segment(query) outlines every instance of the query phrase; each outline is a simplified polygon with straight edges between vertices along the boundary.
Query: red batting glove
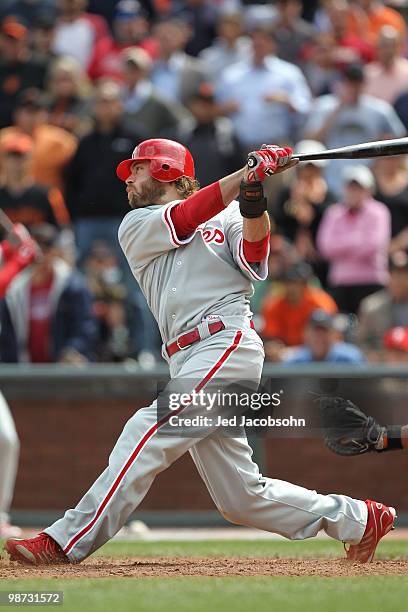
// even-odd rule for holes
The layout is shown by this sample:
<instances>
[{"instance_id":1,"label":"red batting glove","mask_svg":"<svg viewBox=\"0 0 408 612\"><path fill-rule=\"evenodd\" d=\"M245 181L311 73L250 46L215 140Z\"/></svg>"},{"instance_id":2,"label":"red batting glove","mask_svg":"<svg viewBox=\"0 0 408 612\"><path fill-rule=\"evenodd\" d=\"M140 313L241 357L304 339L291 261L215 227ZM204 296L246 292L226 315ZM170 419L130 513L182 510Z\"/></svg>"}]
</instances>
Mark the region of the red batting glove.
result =
<instances>
[{"instance_id":1,"label":"red batting glove","mask_svg":"<svg viewBox=\"0 0 408 612\"><path fill-rule=\"evenodd\" d=\"M275 173L278 168L284 166L290 161L292 154L292 150L289 146L284 148L275 145L262 145L262 149L248 153L247 163L248 171L246 182L262 182L269 176Z\"/></svg>"}]
</instances>

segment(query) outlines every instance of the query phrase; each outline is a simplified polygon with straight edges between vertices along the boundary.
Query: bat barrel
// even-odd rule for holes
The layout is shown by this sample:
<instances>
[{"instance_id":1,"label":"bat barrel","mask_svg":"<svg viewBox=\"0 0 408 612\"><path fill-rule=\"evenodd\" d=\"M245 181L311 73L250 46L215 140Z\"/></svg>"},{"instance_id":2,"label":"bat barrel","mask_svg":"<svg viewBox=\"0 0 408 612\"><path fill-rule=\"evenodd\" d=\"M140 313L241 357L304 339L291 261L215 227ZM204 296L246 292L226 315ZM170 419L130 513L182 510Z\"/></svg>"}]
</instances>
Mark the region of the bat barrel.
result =
<instances>
[{"instance_id":1,"label":"bat barrel","mask_svg":"<svg viewBox=\"0 0 408 612\"><path fill-rule=\"evenodd\" d=\"M294 152L292 157L303 161L329 159L368 159L378 157L408 154L408 137L403 138L364 143L345 147L312 153L298 154Z\"/></svg>"}]
</instances>

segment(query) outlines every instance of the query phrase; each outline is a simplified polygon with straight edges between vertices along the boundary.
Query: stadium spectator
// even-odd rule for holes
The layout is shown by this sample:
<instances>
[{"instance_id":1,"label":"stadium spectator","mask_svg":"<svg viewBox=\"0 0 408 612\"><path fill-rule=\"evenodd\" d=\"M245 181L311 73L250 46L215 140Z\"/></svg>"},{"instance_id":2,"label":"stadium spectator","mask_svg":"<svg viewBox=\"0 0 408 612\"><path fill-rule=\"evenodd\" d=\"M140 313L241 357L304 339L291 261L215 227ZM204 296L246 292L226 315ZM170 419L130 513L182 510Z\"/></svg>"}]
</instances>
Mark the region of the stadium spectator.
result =
<instances>
[{"instance_id":1,"label":"stadium spectator","mask_svg":"<svg viewBox=\"0 0 408 612\"><path fill-rule=\"evenodd\" d=\"M207 0L188 0L178 1L172 2L171 13L172 16L182 20L189 26L190 34L185 49L186 53L192 56L196 56L204 49L210 46L215 36L216 26L217 8L216 4Z\"/></svg>"},{"instance_id":2,"label":"stadium spectator","mask_svg":"<svg viewBox=\"0 0 408 612\"><path fill-rule=\"evenodd\" d=\"M251 43L249 38L244 35L243 22L243 18L241 13L228 11L219 13L217 24L217 37L210 46L205 49L199 54L199 58L203 60L206 66L208 72L214 80L219 77L222 72L231 65L241 61L246 61L251 51Z\"/></svg>"},{"instance_id":3,"label":"stadium spectator","mask_svg":"<svg viewBox=\"0 0 408 612\"><path fill-rule=\"evenodd\" d=\"M104 82L97 88L93 111L95 123L93 129L81 139L77 151L67 169L66 176L66 191L67 205L74 224L79 257L81 261L90 251L93 241L104 240L110 245L114 246L123 259L117 238L117 230L122 219L129 209L126 193L116 176L115 169L120 160L129 155L140 140L139 135L123 126L123 108L119 83L111 82Z\"/></svg>"},{"instance_id":4,"label":"stadium spectator","mask_svg":"<svg viewBox=\"0 0 408 612\"><path fill-rule=\"evenodd\" d=\"M384 336L383 342L384 346L384 359L387 364L404 364L408 363L408 327L394 327L387 332Z\"/></svg>"},{"instance_id":5,"label":"stadium spectator","mask_svg":"<svg viewBox=\"0 0 408 612\"><path fill-rule=\"evenodd\" d=\"M384 134L390 134L394 137L400 137L405 135L405 129L394 110L388 103L363 93L364 87L364 72L362 66L353 64L345 68L342 79L339 83L335 93L319 97L314 101L311 112L304 129L305 138L315 139L322 142L329 148L334 148L381 139ZM326 168L326 176L329 187L337 197L341 197L343 183L342 170L350 164L350 160L332 160ZM360 162L370 164L369 160Z\"/></svg>"},{"instance_id":6,"label":"stadium spectator","mask_svg":"<svg viewBox=\"0 0 408 612\"><path fill-rule=\"evenodd\" d=\"M316 246L316 235L323 214L329 205L335 202L335 196L329 189L322 170L327 166L327 160L317 160L299 164L296 168L294 177L290 184L283 187L277 196L276 204L272 212L272 216L277 226L277 230L293 243L300 257L311 264L315 273L324 286L326 280L327 270L327 264L322 259ZM305 154L313 152L324 151L325 147L319 141L305 140L298 143L295 147L296 152Z\"/></svg>"},{"instance_id":7,"label":"stadium spectator","mask_svg":"<svg viewBox=\"0 0 408 612\"><path fill-rule=\"evenodd\" d=\"M46 95L48 110L48 122L80 137L91 129L90 113L90 103L91 87L85 75L80 69L77 63L71 57L60 57L52 65L48 74Z\"/></svg>"},{"instance_id":8,"label":"stadium spectator","mask_svg":"<svg viewBox=\"0 0 408 612\"><path fill-rule=\"evenodd\" d=\"M390 252L392 252L408 249L408 156L390 156L376 159L373 168L376 184L375 199L384 203L389 209L391 216L391 231L392 239L390 245Z\"/></svg>"},{"instance_id":9,"label":"stadium spectator","mask_svg":"<svg viewBox=\"0 0 408 612\"><path fill-rule=\"evenodd\" d=\"M127 291L123 281L123 275L114 252L107 244L102 242L95 242L91 251L84 264L84 271L88 286L92 293L94 299L93 310L97 321L98 329L96 348L97 362L120 362L133 355L133 349L129 327L129 310L127 302Z\"/></svg>"},{"instance_id":10,"label":"stadium spectator","mask_svg":"<svg viewBox=\"0 0 408 612\"><path fill-rule=\"evenodd\" d=\"M41 13L37 19L32 23L31 36L30 42L33 53L33 58L50 66L57 57L58 57L53 50L55 31L55 18L52 14L48 13Z\"/></svg>"},{"instance_id":11,"label":"stadium spectator","mask_svg":"<svg viewBox=\"0 0 408 612\"><path fill-rule=\"evenodd\" d=\"M186 54L184 50L190 36L190 32L186 23L178 19L170 18L159 22L153 27L153 33L159 44L159 56L154 65L152 73L152 81L159 93L170 100L187 104L193 92L195 92L201 83L209 80L205 64L200 60Z\"/></svg>"},{"instance_id":12,"label":"stadium spectator","mask_svg":"<svg viewBox=\"0 0 408 612\"><path fill-rule=\"evenodd\" d=\"M146 12L137 0L121 0L116 7L115 18L113 22L113 37L104 37L96 43L93 56L88 71L90 77L94 82L101 78L107 78L122 81L124 76L123 71L122 53L125 49L137 47L142 48L152 60L158 58L158 42L149 33L149 23Z\"/></svg>"},{"instance_id":13,"label":"stadium spectator","mask_svg":"<svg viewBox=\"0 0 408 612\"><path fill-rule=\"evenodd\" d=\"M301 346L287 352L283 361L287 364L294 364L320 362L329 363L342 363L359 364L364 363L365 359L359 348L352 344L340 341L336 325L335 317L323 310L316 309L311 315L305 329L305 343Z\"/></svg>"},{"instance_id":14,"label":"stadium spectator","mask_svg":"<svg viewBox=\"0 0 408 612\"><path fill-rule=\"evenodd\" d=\"M185 122L186 128L180 132L180 139L188 148L193 156L195 163L196 176L201 186L208 185L233 172L242 166L245 157L238 140L231 120L223 116L218 116L218 107L215 101L214 90L210 83L202 83L197 91L191 98L189 108L193 117L193 122Z\"/></svg>"},{"instance_id":15,"label":"stadium spectator","mask_svg":"<svg viewBox=\"0 0 408 612\"><path fill-rule=\"evenodd\" d=\"M1 148L2 161L0 193L1 208L13 223L19 223L24 225L28 228L45 223L50 223L56 225L65 225L68 220L66 216L66 210L58 206L58 202L53 195L53 190L35 183L30 168L32 159L33 141L29 136L22 134L15 134L2 139Z\"/></svg>"},{"instance_id":16,"label":"stadium spectator","mask_svg":"<svg viewBox=\"0 0 408 612\"><path fill-rule=\"evenodd\" d=\"M296 346L303 343L305 327L312 312L318 308L332 314L337 311L336 304L329 294L319 288L310 286L308 283L312 275L312 271L309 265L303 262L298 262L285 271L282 277L282 294L277 296L266 296L261 307L261 313L263 320L263 326L261 332L262 337L266 340L276 340L281 342L286 346Z\"/></svg>"},{"instance_id":17,"label":"stadium spectator","mask_svg":"<svg viewBox=\"0 0 408 612\"><path fill-rule=\"evenodd\" d=\"M397 327L408 328L408 258L407 253L401 251L392 255L390 259L390 277L386 288L369 296L362 300L359 310L359 345L367 352L375 356L377 361L382 347L382 340L385 333L392 328Z\"/></svg>"},{"instance_id":18,"label":"stadium spectator","mask_svg":"<svg viewBox=\"0 0 408 612\"><path fill-rule=\"evenodd\" d=\"M13 18L7 18L1 23L0 30L0 128L10 125L12 121L13 110L19 95L23 90L32 87L42 88L44 86L47 67L46 62L35 60L28 46L28 29Z\"/></svg>"},{"instance_id":19,"label":"stadium spectator","mask_svg":"<svg viewBox=\"0 0 408 612\"><path fill-rule=\"evenodd\" d=\"M348 0L329 0L326 5L329 31L333 34L336 44L335 58L338 67L343 68L350 63L374 61L375 53L375 49L373 44L365 39L363 29L362 32L356 32L354 27L351 23L351 17L353 13Z\"/></svg>"},{"instance_id":20,"label":"stadium spectator","mask_svg":"<svg viewBox=\"0 0 408 612\"><path fill-rule=\"evenodd\" d=\"M231 113L231 117L240 141L248 150L255 149L265 142L274 142L285 143L294 139L301 121L310 109L311 94L306 81L299 68L276 57L276 45L273 28L269 26L258 26L251 31L253 53L251 57L228 68L222 76L217 89L217 97L224 112Z\"/></svg>"},{"instance_id":21,"label":"stadium spectator","mask_svg":"<svg viewBox=\"0 0 408 612\"><path fill-rule=\"evenodd\" d=\"M55 20L56 14L56 0L2 0L0 8L0 16L14 16L21 20L26 24L31 25L40 17L44 14L48 14L51 18Z\"/></svg>"},{"instance_id":22,"label":"stadium spectator","mask_svg":"<svg viewBox=\"0 0 408 612\"><path fill-rule=\"evenodd\" d=\"M46 103L43 93L36 89L27 89L21 93L16 103L14 113L14 125L0 130L0 145L4 138L18 134L26 134L33 138L34 143L32 165L33 176L36 182L47 187L51 186L60 189L63 184L63 175L66 165L72 157L77 147L77 138L65 130L47 123L47 114Z\"/></svg>"},{"instance_id":23,"label":"stadium spectator","mask_svg":"<svg viewBox=\"0 0 408 612\"><path fill-rule=\"evenodd\" d=\"M66 55L75 59L81 67L87 70L92 59L95 49L95 45L102 39L110 36L105 19L101 16L86 12L87 0L58 0L59 16L56 26L53 47L54 52L58 55Z\"/></svg>"},{"instance_id":24,"label":"stadium spectator","mask_svg":"<svg viewBox=\"0 0 408 612\"><path fill-rule=\"evenodd\" d=\"M316 32L315 26L301 18L302 8L302 2L299 0L276 0L277 18L274 24L276 45L277 45L277 56L288 62L298 65L302 65L305 58L305 51L307 46L312 40Z\"/></svg>"},{"instance_id":25,"label":"stadium spectator","mask_svg":"<svg viewBox=\"0 0 408 612\"><path fill-rule=\"evenodd\" d=\"M350 26L357 35L362 35L375 45L382 27L388 25L393 27L400 32L401 36L405 38L406 30L406 26L403 18L398 11L384 4L381 0L355 0L356 7L351 13L350 22Z\"/></svg>"},{"instance_id":26,"label":"stadium spectator","mask_svg":"<svg viewBox=\"0 0 408 612\"><path fill-rule=\"evenodd\" d=\"M388 283L388 270L387 257L391 234L391 220L389 211L384 204L373 199L372 194L375 186L374 177L369 169L362 165L355 165L347 168L344 173L344 194L341 203L330 206L324 214L317 234L317 245L321 253L329 262L329 281L332 294L340 310L344 312L356 313L362 299L379 290Z\"/></svg>"},{"instance_id":27,"label":"stadium spectator","mask_svg":"<svg viewBox=\"0 0 408 612\"><path fill-rule=\"evenodd\" d=\"M303 70L310 88L314 97L325 95L333 92L334 84L339 80L339 71L336 56L336 44L334 36L329 32L318 32L309 46L306 55Z\"/></svg>"},{"instance_id":28,"label":"stadium spectator","mask_svg":"<svg viewBox=\"0 0 408 612\"><path fill-rule=\"evenodd\" d=\"M130 129L142 132L148 137L170 137L177 133L179 126L190 119L190 115L182 105L176 102L171 102L154 89L150 76L152 63L150 58L146 52L140 48L133 47L124 51L122 55L124 82L122 90L122 99L125 113L123 119L124 125Z\"/></svg>"},{"instance_id":29,"label":"stadium spectator","mask_svg":"<svg viewBox=\"0 0 408 612\"><path fill-rule=\"evenodd\" d=\"M9 286L5 298L0 305L0 358L2 362L13 363L27 361L31 363L48 363L52 362L82 364L92 358L95 332L95 322L92 313L92 300L83 278L62 259L58 247L59 234L56 228L47 223L33 228L31 233L43 255L31 267L17 275Z\"/></svg>"},{"instance_id":30,"label":"stadium spectator","mask_svg":"<svg viewBox=\"0 0 408 612\"><path fill-rule=\"evenodd\" d=\"M380 32L377 47L377 54L378 60L365 67L365 93L386 101L393 105L400 95L404 93L408 90L408 59L402 56L403 46L403 41L401 37L401 33L391 26L384 26Z\"/></svg>"}]
</instances>

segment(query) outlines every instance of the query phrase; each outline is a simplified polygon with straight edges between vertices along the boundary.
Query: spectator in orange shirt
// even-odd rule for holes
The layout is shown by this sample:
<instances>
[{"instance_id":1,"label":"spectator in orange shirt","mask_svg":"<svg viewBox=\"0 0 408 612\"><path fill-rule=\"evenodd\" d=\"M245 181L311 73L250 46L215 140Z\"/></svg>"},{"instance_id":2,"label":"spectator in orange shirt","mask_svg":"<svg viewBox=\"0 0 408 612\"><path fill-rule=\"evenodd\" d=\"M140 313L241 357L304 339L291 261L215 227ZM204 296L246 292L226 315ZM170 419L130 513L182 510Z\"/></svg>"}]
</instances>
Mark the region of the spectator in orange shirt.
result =
<instances>
[{"instance_id":1,"label":"spectator in orange shirt","mask_svg":"<svg viewBox=\"0 0 408 612\"><path fill-rule=\"evenodd\" d=\"M404 38L406 33L406 26L403 18L397 10L384 6L384 2L377 0L355 0L356 8L351 12L350 19L350 27L354 34L362 36L367 40L373 44L377 43L378 36L382 27L389 25L394 27Z\"/></svg>"},{"instance_id":2,"label":"spectator in orange shirt","mask_svg":"<svg viewBox=\"0 0 408 612\"><path fill-rule=\"evenodd\" d=\"M47 113L44 101L39 90L32 88L21 93L16 104L14 115L14 125L0 130L0 145L7 136L25 134L33 138L34 144L32 166L33 175L36 182L46 187L61 188L63 183L63 171L77 149L77 138L72 134L61 128L47 123Z\"/></svg>"},{"instance_id":3,"label":"spectator in orange shirt","mask_svg":"<svg viewBox=\"0 0 408 612\"><path fill-rule=\"evenodd\" d=\"M311 276L312 269L306 262L298 262L286 271L283 278L283 294L279 296L266 296L261 307L261 314L263 318L263 326L261 334L265 340L272 340L287 346L296 346L304 343L304 331L311 314L315 309L321 309L331 314L338 312L336 304L329 294L320 288L309 286L308 282ZM273 346L266 342L266 354L273 352Z\"/></svg>"},{"instance_id":4,"label":"spectator in orange shirt","mask_svg":"<svg viewBox=\"0 0 408 612\"><path fill-rule=\"evenodd\" d=\"M33 178L30 168L33 148L33 141L29 136L22 134L15 134L5 137L1 143L2 165L2 183L0 187L0 199L1 207L13 223L19 223L29 228L39 224L48 223L55 225L66 225L66 218L61 219L58 207L54 209L51 190L37 184Z\"/></svg>"}]
</instances>

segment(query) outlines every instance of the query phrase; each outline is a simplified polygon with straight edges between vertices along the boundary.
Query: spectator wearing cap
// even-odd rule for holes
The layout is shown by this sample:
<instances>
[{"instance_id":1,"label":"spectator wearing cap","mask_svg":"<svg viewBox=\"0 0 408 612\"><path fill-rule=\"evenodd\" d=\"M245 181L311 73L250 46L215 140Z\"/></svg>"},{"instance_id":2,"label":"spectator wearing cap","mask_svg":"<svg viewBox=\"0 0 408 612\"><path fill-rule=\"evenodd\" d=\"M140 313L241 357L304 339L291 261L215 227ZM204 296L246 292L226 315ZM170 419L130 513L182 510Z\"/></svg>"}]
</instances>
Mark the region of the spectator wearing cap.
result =
<instances>
[{"instance_id":1,"label":"spectator wearing cap","mask_svg":"<svg viewBox=\"0 0 408 612\"><path fill-rule=\"evenodd\" d=\"M408 59L403 56L403 41L401 33L391 26L384 26L380 32L377 45L377 61L370 64L365 68L365 93L385 101L393 105L397 100L400 95L408 91Z\"/></svg>"},{"instance_id":2,"label":"spectator wearing cap","mask_svg":"<svg viewBox=\"0 0 408 612\"><path fill-rule=\"evenodd\" d=\"M277 54L281 59L299 66L303 64L305 57L306 48L313 39L316 33L316 28L310 23L306 21L301 17L302 11L302 2L299 0L277 0L275 4L277 9L277 18L274 24L277 47Z\"/></svg>"},{"instance_id":3,"label":"spectator wearing cap","mask_svg":"<svg viewBox=\"0 0 408 612\"><path fill-rule=\"evenodd\" d=\"M336 321L334 316L322 310L316 309L311 315L307 323L305 330L305 341L303 345L287 352L284 359L285 364L318 363L341 363L360 364L365 362L365 359L359 348L350 343L339 341L339 334L336 328Z\"/></svg>"},{"instance_id":4,"label":"spectator wearing cap","mask_svg":"<svg viewBox=\"0 0 408 612\"><path fill-rule=\"evenodd\" d=\"M60 219L60 210L53 208L54 201L49 190L35 183L30 167L32 159L33 141L28 135L16 134L3 139L1 148L2 160L0 195L1 207L13 223L19 223L29 228L44 223L59 224L63 225L64 217Z\"/></svg>"},{"instance_id":5,"label":"spectator wearing cap","mask_svg":"<svg viewBox=\"0 0 408 612\"><path fill-rule=\"evenodd\" d=\"M193 122L185 122L186 128L180 131L179 139L185 144L192 154L195 162L196 176L202 186L208 185L233 172L244 163L244 154L240 146L232 121L228 117L218 115L218 107L215 101L213 86L209 83L202 83L197 91L191 98L189 105L189 109L192 114Z\"/></svg>"},{"instance_id":6,"label":"spectator wearing cap","mask_svg":"<svg viewBox=\"0 0 408 612\"><path fill-rule=\"evenodd\" d=\"M191 32L184 20L173 18L166 18L156 23L153 28L153 33L159 44L159 56L154 64L152 74L152 82L159 93L171 101L180 102L184 105L188 104L192 94L196 91L201 83L210 80L206 66L202 60L188 55L185 51Z\"/></svg>"},{"instance_id":7,"label":"spectator wearing cap","mask_svg":"<svg viewBox=\"0 0 408 612\"><path fill-rule=\"evenodd\" d=\"M317 234L317 245L321 253L329 262L329 282L332 294L340 310L344 312L357 313L361 300L384 287L388 281L388 251L391 235L391 220L389 211L384 204L373 199L372 194L375 186L373 174L365 165L353 165L344 170L344 194L341 203L330 206L324 214Z\"/></svg>"},{"instance_id":8,"label":"spectator wearing cap","mask_svg":"<svg viewBox=\"0 0 408 612\"><path fill-rule=\"evenodd\" d=\"M59 234L56 228L50 225L44 224L32 229L32 235L43 255L31 266L16 276L8 288L5 299L0 303L0 360L9 363L25 362L36 363L47 363L54 362L80 364L92 359L95 334L95 322L92 312L92 301L91 296L81 275L61 258L58 243Z\"/></svg>"},{"instance_id":9,"label":"spectator wearing cap","mask_svg":"<svg viewBox=\"0 0 408 612\"><path fill-rule=\"evenodd\" d=\"M385 333L390 329L396 327L408 328L408 257L406 252L401 251L393 254L390 258L390 275L387 287L363 299L359 309L359 344L365 352L379 355L382 347L382 340Z\"/></svg>"},{"instance_id":10,"label":"spectator wearing cap","mask_svg":"<svg viewBox=\"0 0 408 612\"><path fill-rule=\"evenodd\" d=\"M238 12L224 11L219 14L216 25L217 37L210 46L200 52L199 57L205 64L209 73L214 80L228 67L238 62L247 60L251 51L251 46L250 39L244 35L243 22L242 14Z\"/></svg>"},{"instance_id":11,"label":"spectator wearing cap","mask_svg":"<svg viewBox=\"0 0 408 612\"><path fill-rule=\"evenodd\" d=\"M0 26L0 128L10 125L12 121L13 110L19 95L25 88L36 87L40 88L44 87L47 66L46 62L39 61L34 58L28 44L28 29L14 18L10 17L3 20Z\"/></svg>"},{"instance_id":12,"label":"spectator wearing cap","mask_svg":"<svg viewBox=\"0 0 408 612\"><path fill-rule=\"evenodd\" d=\"M361 65L354 64L348 66L344 71L342 79L339 83L335 93L319 97L315 100L304 130L305 137L322 141L329 149L382 139L384 134L389 134L393 137L401 137L405 135L405 129L392 107L386 102L363 93L365 85L364 71ZM350 160L331 160L326 169L326 177L330 188L339 199L342 193L342 170L350 164Z\"/></svg>"},{"instance_id":13,"label":"spectator wearing cap","mask_svg":"<svg viewBox=\"0 0 408 612\"><path fill-rule=\"evenodd\" d=\"M282 143L294 140L301 121L309 111L311 99L310 91L301 70L297 67L276 57L277 48L272 27L258 25L251 32L253 54L247 59L228 68L221 77L217 87L217 99L224 111L230 114L240 141L245 148L255 149L265 142L277 142Z\"/></svg>"},{"instance_id":14,"label":"spectator wearing cap","mask_svg":"<svg viewBox=\"0 0 408 612\"><path fill-rule=\"evenodd\" d=\"M287 346L296 346L304 343L304 330L311 313L318 308L334 315L337 310L336 304L329 294L319 288L308 285L312 275L311 267L307 263L298 262L286 270L282 276L282 295L265 296L261 306L261 315L263 319L261 334L265 341L272 340L278 341Z\"/></svg>"},{"instance_id":15,"label":"spectator wearing cap","mask_svg":"<svg viewBox=\"0 0 408 612\"><path fill-rule=\"evenodd\" d=\"M383 340L384 351L383 355L386 363L393 364L404 364L408 363L408 327L394 327L385 333Z\"/></svg>"},{"instance_id":16,"label":"spectator wearing cap","mask_svg":"<svg viewBox=\"0 0 408 612\"><path fill-rule=\"evenodd\" d=\"M12 135L26 134L33 139L33 147L32 170L35 181L43 186L50 187L60 190L63 184L63 173L67 164L72 157L77 147L77 139L74 135L59 127L50 125L47 121L48 117L46 101L41 91L34 88L23 91L17 99L14 111L14 125L0 130L0 149L3 139ZM61 194L56 191L54 198L62 198Z\"/></svg>"},{"instance_id":17,"label":"spectator wearing cap","mask_svg":"<svg viewBox=\"0 0 408 612\"><path fill-rule=\"evenodd\" d=\"M294 178L290 181L290 185L284 186L278 194L275 206L272 213L278 231L294 244L300 257L308 261L312 266L320 281L325 285L327 272L327 265L321 257L316 246L316 235L323 214L330 204L335 203L335 196L330 190L324 176L324 169L329 161L326 160L313 160L298 165L294 172ZM295 145L295 152L302 154L313 153L326 150L325 146L321 142L310 140L304 140Z\"/></svg>"},{"instance_id":18,"label":"spectator wearing cap","mask_svg":"<svg viewBox=\"0 0 408 612\"><path fill-rule=\"evenodd\" d=\"M158 41L150 35L150 27L147 14L138 0L121 0L117 5L112 26L113 30L113 37L104 37L95 44L93 56L88 71L90 77L94 82L101 78L115 79L121 82L124 78L123 51L127 49L140 48L147 53L151 60L158 58Z\"/></svg>"},{"instance_id":19,"label":"spectator wearing cap","mask_svg":"<svg viewBox=\"0 0 408 612\"><path fill-rule=\"evenodd\" d=\"M102 39L110 36L106 21L102 16L85 12L89 1L85 0L58 0L59 16L56 26L53 47L54 52L58 55L66 55L73 58L86 70L89 68L94 52L96 44Z\"/></svg>"},{"instance_id":20,"label":"spectator wearing cap","mask_svg":"<svg viewBox=\"0 0 408 612\"><path fill-rule=\"evenodd\" d=\"M191 123L191 118L186 109L176 102L170 102L155 89L150 77L152 62L148 54L141 48L133 47L123 51L122 57L124 80L122 91L122 98L124 109L124 125L131 129L146 133L146 137L156 137L161 136L170 137L175 135L183 122Z\"/></svg>"}]
</instances>

